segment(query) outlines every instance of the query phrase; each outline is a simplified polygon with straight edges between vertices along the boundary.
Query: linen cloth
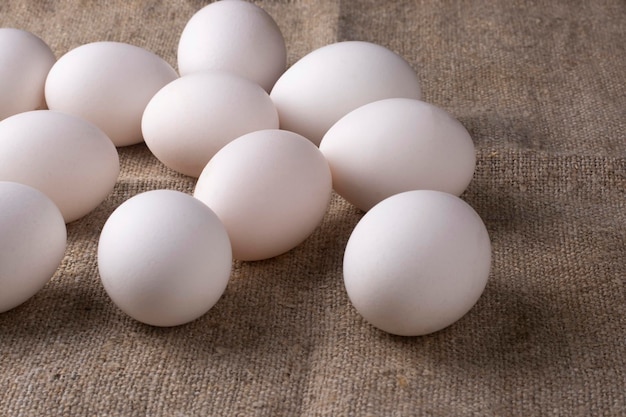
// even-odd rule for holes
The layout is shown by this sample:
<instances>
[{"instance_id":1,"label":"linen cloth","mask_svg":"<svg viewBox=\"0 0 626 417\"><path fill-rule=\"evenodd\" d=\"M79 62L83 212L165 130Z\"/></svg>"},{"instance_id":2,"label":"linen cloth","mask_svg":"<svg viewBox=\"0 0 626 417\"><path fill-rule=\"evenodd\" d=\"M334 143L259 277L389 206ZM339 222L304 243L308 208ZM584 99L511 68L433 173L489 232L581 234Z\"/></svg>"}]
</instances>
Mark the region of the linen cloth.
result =
<instances>
[{"instance_id":1,"label":"linen cloth","mask_svg":"<svg viewBox=\"0 0 626 417\"><path fill-rule=\"evenodd\" d=\"M261 262L235 262L227 290L215 307L197 321L174 328L155 328L137 322L123 314L108 298L99 280L96 255L99 232L110 213L129 197L151 189L174 189L192 193L195 181L163 166L143 144L119 149L122 171L113 193L91 214L68 225L68 249L59 270L48 285L22 306L0 315L0 416L626 416L626 3L622 0L478 0L474 1L266 0L256 2L274 17L286 38L289 65L314 49L336 41L363 40L384 45L407 59L423 84L423 99L447 110L464 124L476 144L477 166L474 179L462 198L473 206L485 222L493 243L493 266L487 288L475 307L457 323L432 335L411 338L388 335L365 323L351 306L342 283L342 255L350 233L363 214L335 194L323 223L303 244L281 256ZM107 0L19 0L0 2L0 26L27 29L47 42L58 57L84 43L107 40L131 43L157 53L175 67L178 38L187 20L208 2L195 0Z\"/></svg>"}]
</instances>

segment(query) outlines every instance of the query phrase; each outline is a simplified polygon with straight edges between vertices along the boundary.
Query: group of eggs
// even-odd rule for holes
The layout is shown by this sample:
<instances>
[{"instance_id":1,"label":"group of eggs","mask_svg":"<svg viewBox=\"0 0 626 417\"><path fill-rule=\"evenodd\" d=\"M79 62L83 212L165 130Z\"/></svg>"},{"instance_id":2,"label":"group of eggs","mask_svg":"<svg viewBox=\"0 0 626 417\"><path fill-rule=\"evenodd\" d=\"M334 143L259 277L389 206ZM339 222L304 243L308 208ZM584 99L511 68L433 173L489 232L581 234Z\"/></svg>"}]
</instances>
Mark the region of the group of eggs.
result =
<instances>
[{"instance_id":1,"label":"group of eggs","mask_svg":"<svg viewBox=\"0 0 626 417\"><path fill-rule=\"evenodd\" d=\"M275 257L297 247L319 226L328 208L333 190L366 213L352 232L345 250L343 264L345 288L354 307L370 324L395 335L420 335L437 331L457 321L475 304L486 286L491 262L491 245L485 226L476 212L459 197L471 180L476 166L473 140L462 125L442 109L420 100L421 90L417 74L403 58L383 46L359 41L339 42L314 50L286 70L286 44L276 22L260 7L241 0L217 1L197 11L184 28L178 44L178 74L164 59L140 47L118 42L97 42L79 46L56 60L49 47L35 35L18 29L0 28L0 312L16 307L40 290L54 274L66 252L66 223L79 219L97 207L114 188L120 169L116 147L144 142L157 159L176 172L198 178L193 196L176 190L152 190L135 195L116 208L103 226L98 243L98 268L105 291L120 309L138 321L157 326L175 326L194 320L210 310L227 288L233 259L252 261Z\"/></svg>"}]
</instances>

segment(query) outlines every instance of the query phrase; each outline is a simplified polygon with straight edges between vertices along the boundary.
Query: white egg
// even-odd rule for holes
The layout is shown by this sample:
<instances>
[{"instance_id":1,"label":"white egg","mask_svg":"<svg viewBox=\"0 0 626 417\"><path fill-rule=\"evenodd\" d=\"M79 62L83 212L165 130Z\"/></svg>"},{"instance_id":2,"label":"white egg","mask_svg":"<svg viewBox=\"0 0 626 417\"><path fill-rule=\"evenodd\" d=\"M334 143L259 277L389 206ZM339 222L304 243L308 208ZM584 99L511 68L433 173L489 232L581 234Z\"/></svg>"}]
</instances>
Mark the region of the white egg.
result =
<instances>
[{"instance_id":1,"label":"white egg","mask_svg":"<svg viewBox=\"0 0 626 417\"><path fill-rule=\"evenodd\" d=\"M418 100L395 98L370 103L350 112L329 129L320 145L320 149L328 160L333 177L333 185L336 192L365 212L385 198L404 191L419 189L427 189L447 192L458 196L465 190L473 177L476 157L473 141L464 126L445 111L431 104Z\"/></svg>"},{"instance_id":2,"label":"white egg","mask_svg":"<svg viewBox=\"0 0 626 417\"><path fill-rule=\"evenodd\" d=\"M225 291L231 273L232 253L226 230L217 217L208 207L188 194L172 190L155 190L139 194L122 203L111 215L105 224L99 240L98 251L98 267L103 286L114 303L124 312L138 321L155 326L176 326L195 320L212 308Z\"/></svg>"},{"instance_id":3,"label":"white egg","mask_svg":"<svg viewBox=\"0 0 626 417\"><path fill-rule=\"evenodd\" d=\"M178 47L178 65L181 75L204 70L223 70L235 73L249 79L263 87L266 91L270 90L280 75L286 70L286 48L284 39L278 26L271 16L261 8L247 1L231 0L229 1L218 1L208 5L196 12L187 23L181 34Z\"/></svg>"},{"instance_id":4,"label":"white egg","mask_svg":"<svg viewBox=\"0 0 626 417\"><path fill-rule=\"evenodd\" d=\"M65 254L67 233L63 218L58 208L46 195L31 187L19 183L0 181L0 312L5 312L23 303L44 287L57 270Z\"/></svg>"},{"instance_id":5,"label":"white egg","mask_svg":"<svg viewBox=\"0 0 626 417\"><path fill-rule=\"evenodd\" d=\"M49 108L79 116L94 123L107 134L116 146L124 146L140 143L143 139L141 131L141 118L146 106L155 93L164 86L178 77L176 71L164 60L150 51L133 45L116 42L94 42L77 47L61 57L50 70L45 84L45 96Z\"/></svg>"},{"instance_id":6,"label":"white egg","mask_svg":"<svg viewBox=\"0 0 626 417\"><path fill-rule=\"evenodd\" d=\"M0 120L15 114L45 107L44 86L47 75L56 60L54 54L50 48L42 39L27 31L11 28L0 28Z\"/></svg>"},{"instance_id":7,"label":"white egg","mask_svg":"<svg viewBox=\"0 0 626 417\"><path fill-rule=\"evenodd\" d=\"M193 195L212 208L226 227L232 244L234 258L247 261L267 259L291 250L305 240L322 221L329 203L332 190L331 174L327 162L317 147L305 138L295 133L281 130L263 130L244 135L236 139L217 152L205 168L199 178Z\"/></svg>"},{"instance_id":8,"label":"white egg","mask_svg":"<svg viewBox=\"0 0 626 417\"><path fill-rule=\"evenodd\" d=\"M181 173L197 178L205 166L217 151L234 139L244 134L263 129L277 129L279 124L277 111L267 92L254 82L234 74L222 71L202 71L181 77L162 88L149 102L144 112L142 120L142 130L146 144L155 156L167 166Z\"/></svg>"},{"instance_id":9,"label":"white egg","mask_svg":"<svg viewBox=\"0 0 626 417\"><path fill-rule=\"evenodd\" d=\"M318 145L326 132L332 125L349 112L369 102L396 97L419 99L421 95L420 83L416 74L407 61L392 51L382 46L367 42L357 41L347 41L327 45L312 52L300 59L279 78L270 94L279 112L281 128L299 133Z\"/></svg>"},{"instance_id":10,"label":"white egg","mask_svg":"<svg viewBox=\"0 0 626 417\"><path fill-rule=\"evenodd\" d=\"M37 110L14 115L0 122L0 181L12 181L29 185L45 193L59 208L66 222L70 222L82 217L97 207L114 188L120 169L117 150L104 132L90 122L65 113L47 110Z\"/></svg>"},{"instance_id":11,"label":"white egg","mask_svg":"<svg viewBox=\"0 0 626 417\"><path fill-rule=\"evenodd\" d=\"M428 334L445 328L464 316L475 304L484 290L489 276L491 261L491 245L486 228L479 216L469 205L459 198L450 194L432 190L416 190L398 194L384 200L372 208L358 223L350 237L345 250L343 268L345 285L350 301L366 321L385 332L406 336L414 336Z\"/></svg>"}]
</instances>

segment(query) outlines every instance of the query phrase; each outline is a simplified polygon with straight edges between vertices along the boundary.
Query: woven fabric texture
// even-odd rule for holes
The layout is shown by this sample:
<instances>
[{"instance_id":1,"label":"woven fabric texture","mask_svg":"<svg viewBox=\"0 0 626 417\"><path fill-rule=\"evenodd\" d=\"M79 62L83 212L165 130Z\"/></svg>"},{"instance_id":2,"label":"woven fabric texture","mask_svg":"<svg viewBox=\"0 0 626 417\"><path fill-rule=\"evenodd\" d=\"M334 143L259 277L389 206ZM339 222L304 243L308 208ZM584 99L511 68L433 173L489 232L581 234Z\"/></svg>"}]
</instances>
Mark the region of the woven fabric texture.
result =
<instances>
[{"instance_id":1,"label":"woven fabric texture","mask_svg":"<svg viewBox=\"0 0 626 417\"><path fill-rule=\"evenodd\" d=\"M192 193L195 181L163 166L143 144L120 148L121 174L113 193L91 214L68 225L68 249L59 270L46 287L21 306L0 315L0 416L622 416L626 414L626 7L624 0L478 0L474 1L268 0L256 2L274 17L286 38L289 65L317 47L343 40L366 40L386 46L404 57L414 67L423 85L423 99L447 110L464 124L474 139L478 160L474 179L463 197L484 219L493 243L493 266L487 288L475 307L457 323L435 334L421 337L394 337L369 326L351 306L342 282L342 256L349 235L363 214L335 194L323 223L304 243L282 256L259 262L235 262L227 290L215 307L197 321L174 328L154 328L135 321L116 308L105 292L98 275L96 254L99 232L112 211L131 196L152 189L174 189ZM126 42L152 50L176 67L177 41L187 20L207 2L196 0L152 1L18 0L0 2L0 26L26 29L45 39L58 57L84 43L103 40Z\"/></svg>"}]
</instances>

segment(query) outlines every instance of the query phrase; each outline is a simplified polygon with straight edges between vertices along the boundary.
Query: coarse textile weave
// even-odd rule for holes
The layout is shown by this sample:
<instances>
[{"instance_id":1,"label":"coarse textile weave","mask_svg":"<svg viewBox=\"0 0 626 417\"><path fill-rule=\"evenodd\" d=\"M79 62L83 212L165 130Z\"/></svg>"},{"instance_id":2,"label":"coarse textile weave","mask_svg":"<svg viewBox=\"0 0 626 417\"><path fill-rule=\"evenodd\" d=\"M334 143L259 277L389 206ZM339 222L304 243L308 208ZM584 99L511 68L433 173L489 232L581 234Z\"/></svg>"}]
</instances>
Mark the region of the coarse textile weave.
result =
<instances>
[{"instance_id":1,"label":"coarse textile weave","mask_svg":"<svg viewBox=\"0 0 626 417\"><path fill-rule=\"evenodd\" d=\"M411 338L388 335L365 323L351 306L342 283L342 256L351 231L363 214L335 194L323 223L303 244L281 256L261 262L235 262L227 290L215 307L197 321L174 328L155 328L137 322L123 314L108 298L99 280L96 255L99 232L110 213L130 196L152 189L174 189L192 193L195 181L165 168L143 144L119 149L122 169L117 186L104 203L86 217L68 225L68 251L58 271L46 287L20 307L0 315L0 416L625 416L626 407L626 3L622 0L508 0L442 1L410 0L269 0L256 2L274 17L286 38L289 65L314 49L335 41L364 40L384 45L403 56L414 68L423 84L423 99L447 110L464 124L475 141L478 162L474 179L462 198L473 206L485 222L493 242L493 264L488 286L476 306L456 324L432 335ZM18 0L0 2L0 26L26 29L45 39L58 57L84 43L105 40L126 42L149 49L176 66L177 41L187 20L207 2L194 0L154 1Z\"/></svg>"}]
</instances>

